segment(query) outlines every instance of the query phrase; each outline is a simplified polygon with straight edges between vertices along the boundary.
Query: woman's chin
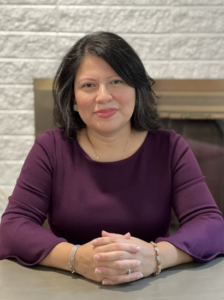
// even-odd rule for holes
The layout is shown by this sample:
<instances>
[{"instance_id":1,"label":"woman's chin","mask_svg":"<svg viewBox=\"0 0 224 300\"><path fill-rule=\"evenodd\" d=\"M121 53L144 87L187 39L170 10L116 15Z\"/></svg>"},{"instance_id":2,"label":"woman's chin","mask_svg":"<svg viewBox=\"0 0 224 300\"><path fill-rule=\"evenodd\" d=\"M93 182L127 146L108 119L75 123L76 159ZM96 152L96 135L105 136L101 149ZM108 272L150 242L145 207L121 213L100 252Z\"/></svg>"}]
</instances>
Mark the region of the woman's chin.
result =
<instances>
[{"instance_id":1,"label":"woman's chin","mask_svg":"<svg viewBox=\"0 0 224 300\"><path fill-rule=\"evenodd\" d=\"M105 135L106 134L113 134L117 133L122 132L125 130L125 127L128 131L130 128L130 123L129 123L126 125L109 124L103 123L105 124L100 123L95 129L97 132L101 132L100 133Z\"/></svg>"}]
</instances>

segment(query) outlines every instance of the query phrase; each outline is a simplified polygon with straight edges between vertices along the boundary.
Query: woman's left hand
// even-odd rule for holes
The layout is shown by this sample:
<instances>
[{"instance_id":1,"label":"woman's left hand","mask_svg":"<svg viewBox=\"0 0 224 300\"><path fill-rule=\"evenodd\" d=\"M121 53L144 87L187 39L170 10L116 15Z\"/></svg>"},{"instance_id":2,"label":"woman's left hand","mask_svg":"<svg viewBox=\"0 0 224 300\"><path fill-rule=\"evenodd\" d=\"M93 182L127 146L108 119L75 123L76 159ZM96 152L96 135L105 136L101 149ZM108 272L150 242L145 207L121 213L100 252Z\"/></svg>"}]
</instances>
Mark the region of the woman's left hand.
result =
<instances>
[{"instance_id":1,"label":"woman's left hand","mask_svg":"<svg viewBox=\"0 0 224 300\"><path fill-rule=\"evenodd\" d=\"M103 231L102 233L102 237L96 239L91 242L95 247L99 247L111 244L115 244L119 250L119 245L123 243L128 243L138 245L140 249L137 253L132 253L124 251L101 252L97 253L94 257L97 263L97 267L95 270L96 273L104 275L103 284L108 285L112 285L119 284L136 280L136 276L133 277L133 275L139 273L138 279L148 276L155 272L157 269L157 265L155 257L155 252L154 248L151 244L146 242L142 240L131 236L127 234L125 236L117 234L114 234ZM138 260L140 263L140 265L133 268L133 260ZM128 275L128 269L131 269L131 273Z\"/></svg>"}]
</instances>

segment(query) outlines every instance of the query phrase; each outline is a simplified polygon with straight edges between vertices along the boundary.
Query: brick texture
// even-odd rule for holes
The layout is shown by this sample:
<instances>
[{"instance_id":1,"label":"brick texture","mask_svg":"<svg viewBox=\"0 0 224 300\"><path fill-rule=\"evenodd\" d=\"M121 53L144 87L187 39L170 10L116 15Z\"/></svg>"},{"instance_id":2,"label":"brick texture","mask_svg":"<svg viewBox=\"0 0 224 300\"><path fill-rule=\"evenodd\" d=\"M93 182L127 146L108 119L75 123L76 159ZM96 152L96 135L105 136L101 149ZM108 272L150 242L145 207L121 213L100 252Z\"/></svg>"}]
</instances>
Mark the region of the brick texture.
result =
<instances>
[{"instance_id":1,"label":"brick texture","mask_svg":"<svg viewBox=\"0 0 224 300\"><path fill-rule=\"evenodd\" d=\"M42 4L49 5L56 4L57 2L57 0L37 0L39 1L33 0L0 0L0 4L11 4L22 5L26 4L31 5L44 5Z\"/></svg>"},{"instance_id":2,"label":"brick texture","mask_svg":"<svg viewBox=\"0 0 224 300\"><path fill-rule=\"evenodd\" d=\"M3 203L1 203L1 202L0 200L0 205L3 204L4 208L6 206L8 201L7 197L9 197L11 195L14 188L14 187L15 186L11 185L12 186L8 185L7 186L1 185L1 197L0 199L1 199Z\"/></svg>"},{"instance_id":3,"label":"brick texture","mask_svg":"<svg viewBox=\"0 0 224 300\"><path fill-rule=\"evenodd\" d=\"M206 5L211 6L212 4L212 6L216 5L220 6L224 6L224 1L222 0L211 0L213 1L209 0L171 0L173 1L173 5L184 5L188 6L186 5L193 6L208 6Z\"/></svg>"},{"instance_id":4,"label":"brick texture","mask_svg":"<svg viewBox=\"0 0 224 300\"><path fill-rule=\"evenodd\" d=\"M32 146L34 142L34 138L31 136L21 136L23 137L17 136L0 136L0 161L14 160L23 160L26 158L27 154Z\"/></svg>"},{"instance_id":5,"label":"brick texture","mask_svg":"<svg viewBox=\"0 0 224 300\"><path fill-rule=\"evenodd\" d=\"M9 112L5 111L7 112L0 112L0 124L2 124L0 127L0 135L34 135L34 113L33 111L29 112L15 112L15 113L11 111Z\"/></svg>"},{"instance_id":6,"label":"brick texture","mask_svg":"<svg viewBox=\"0 0 224 300\"><path fill-rule=\"evenodd\" d=\"M171 78L173 77L170 70L170 66L169 62L146 62L148 61L144 62L143 60L146 70L150 76L151 77L154 79L159 78L157 79Z\"/></svg>"},{"instance_id":7,"label":"brick texture","mask_svg":"<svg viewBox=\"0 0 224 300\"><path fill-rule=\"evenodd\" d=\"M1 83L10 84L33 84L33 78L52 78L55 74L57 67L57 62L55 61L50 61L32 60L28 61L16 60L10 60L6 61L0 61L0 81Z\"/></svg>"},{"instance_id":8,"label":"brick texture","mask_svg":"<svg viewBox=\"0 0 224 300\"><path fill-rule=\"evenodd\" d=\"M39 32L46 31L55 31L56 23L56 8L43 8L45 7L39 8L37 5L37 8L21 7L18 4L17 7L13 6L6 7L4 6L0 8L0 25L1 31L41 31Z\"/></svg>"},{"instance_id":9,"label":"brick texture","mask_svg":"<svg viewBox=\"0 0 224 300\"><path fill-rule=\"evenodd\" d=\"M169 37L167 36L154 36L156 37L151 36L146 39L146 37L144 36L137 36L139 35L132 36L134 35L130 36L129 35L125 36L123 34L123 37L136 51L139 55L142 60L169 60Z\"/></svg>"},{"instance_id":10,"label":"brick texture","mask_svg":"<svg viewBox=\"0 0 224 300\"><path fill-rule=\"evenodd\" d=\"M23 110L34 110L34 97L33 88L32 86L28 87L21 87L23 86L17 87L10 87L4 86L6 87L0 87L0 111L3 110L18 110L16 111Z\"/></svg>"},{"instance_id":11,"label":"brick texture","mask_svg":"<svg viewBox=\"0 0 224 300\"><path fill-rule=\"evenodd\" d=\"M172 76L172 78L181 79L187 78L196 79L211 79L224 78L224 62L214 62L210 63L206 62L201 62L196 61L192 62L181 62L175 63L173 61L170 65L170 73Z\"/></svg>"},{"instance_id":12,"label":"brick texture","mask_svg":"<svg viewBox=\"0 0 224 300\"><path fill-rule=\"evenodd\" d=\"M1 188L0 193L0 215L2 215L7 205L8 201L8 200L4 195L8 196L7 195L6 192ZM1 191L3 191L4 194L3 195Z\"/></svg>"},{"instance_id":13,"label":"brick texture","mask_svg":"<svg viewBox=\"0 0 224 300\"><path fill-rule=\"evenodd\" d=\"M180 59L193 60L191 59L202 60L209 60L212 56L213 60L224 60L224 37L205 37L197 36L192 37L190 36L187 38L183 36L175 37L175 35L172 39L171 44L170 56L172 60Z\"/></svg>"},{"instance_id":14,"label":"brick texture","mask_svg":"<svg viewBox=\"0 0 224 300\"><path fill-rule=\"evenodd\" d=\"M172 18L173 30L174 32L191 33L224 33L224 8L216 7L218 8L206 8L203 7L199 8L176 8L172 10Z\"/></svg>"},{"instance_id":15,"label":"brick texture","mask_svg":"<svg viewBox=\"0 0 224 300\"><path fill-rule=\"evenodd\" d=\"M19 162L10 161L12 162L6 161L7 162L2 161L4 162L0 162L0 175L1 173L0 182L0 186L6 185L5 186L15 185L16 181L21 170L22 164L22 162L18 161Z\"/></svg>"},{"instance_id":16,"label":"brick texture","mask_svg":"<svg viewBox=\"0 0 224 300\"><path fill-rule=\"evenodd\" d=\"M0 35L0 57L17 58L56 58L57 56L56 40L56 36L41 35L42 36L31 34L33 35L13 35L7 34L9 35Z\"/></svg>"},{"instance_id":17,"label":"brick texture","mask_svg":"<svg viewBox=\"0 0 224 300\"><path fill-rule=\"evenodd\" d=\"M82 32L97 31L101 30L125 33L165 33L169 32L170 28L170 10L166 9L161 9L129 8L121 8L115 7L110 8L110 12L108 15L108 8L103 8L93 9L79 8L77 7L68 9L67 7L59 7L59 30L63 32Z\"/></svg>"},{"instance_id":18,"label":"brick texture","mask_svg":"<svg viewBox=\"0 0 224 300\"><path fill-rule=\"evenodd\" d=\"M115 5L124 6L138 5L139 6L153 6L166 5L170 5L172 1L172 0L127 0L82 0L58 0L58 4L65 5L95 5L93 6L100 5L111 6Z\"/></svg>"}]
</instances>

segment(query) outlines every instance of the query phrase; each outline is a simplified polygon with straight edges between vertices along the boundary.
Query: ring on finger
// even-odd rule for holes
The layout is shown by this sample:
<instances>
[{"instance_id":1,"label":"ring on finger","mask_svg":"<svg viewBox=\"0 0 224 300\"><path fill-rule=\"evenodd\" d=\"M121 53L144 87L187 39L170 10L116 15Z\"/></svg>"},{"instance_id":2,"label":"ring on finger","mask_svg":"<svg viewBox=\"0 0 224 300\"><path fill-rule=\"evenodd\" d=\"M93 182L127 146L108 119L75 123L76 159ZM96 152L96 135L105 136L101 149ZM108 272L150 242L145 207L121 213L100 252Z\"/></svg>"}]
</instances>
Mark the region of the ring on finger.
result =
<instances>
[{"instance_id":1,"label":"ring on finger","mask_svg":"<svg viewBox=\"0 0 224 300\"><path fill-rule=\"evenodd\" d=\"M131 269L128 269L127 272L128 275L131 274Z\"/></svg>"}]
</instances>

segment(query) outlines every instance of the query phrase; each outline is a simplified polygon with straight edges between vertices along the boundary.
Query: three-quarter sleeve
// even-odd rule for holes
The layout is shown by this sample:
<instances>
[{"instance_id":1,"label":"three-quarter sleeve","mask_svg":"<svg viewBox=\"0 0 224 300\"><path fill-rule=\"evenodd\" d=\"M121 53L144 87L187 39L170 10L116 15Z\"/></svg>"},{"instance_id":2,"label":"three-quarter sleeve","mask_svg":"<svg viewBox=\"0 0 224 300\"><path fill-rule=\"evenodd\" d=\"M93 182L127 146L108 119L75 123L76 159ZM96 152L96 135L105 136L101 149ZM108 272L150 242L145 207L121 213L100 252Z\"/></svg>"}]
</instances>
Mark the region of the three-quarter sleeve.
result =
<instances>
[{"instance_id":1,"label":"three-quarter sleeve","mask_svg":"<svg viewBox=\"0 0 224 300\"><path fill-rule=\"evenodd\" d=\"M173 209L180 223L180 229L173 235L169 237L161 237L156 240L157 242L164 241L170 242L172 244L192 256L195 261L202 262L210 260L220 254L224 254L224 224L222 215L217 206L205 182L205 179L192 152L186 142L180 136L173 133L171 136L171 143L172 145L170 153L170 166L172 174L172 190L171 201Z\"/></svg>"},{"instance_id":2,"label":"three-quarter sleeve","mask_svg":"<svg viewBox=\"0 0 224 300\"><path fill-rule=\"evenodd\" d=\"M53 136L49 130L34 142L35 143L27 157L23 166L16 185L5 212L2 217L0 228L0 259L14 257L23 264L27 266L31 266L36 264L42 260L58 243L66 241L64 238L58 237L49 230L44 229L42 226L47 216L51 204L52 190L52 181L54 169L54 141Z\"/></svg>"}]
</instances>

